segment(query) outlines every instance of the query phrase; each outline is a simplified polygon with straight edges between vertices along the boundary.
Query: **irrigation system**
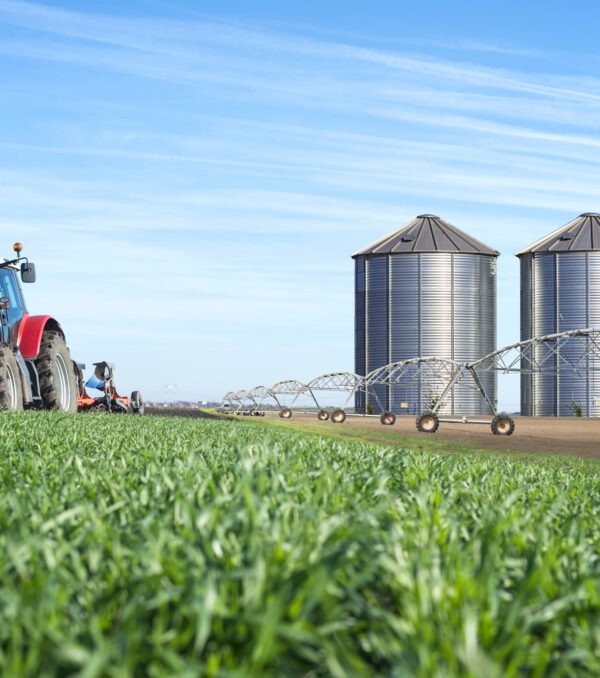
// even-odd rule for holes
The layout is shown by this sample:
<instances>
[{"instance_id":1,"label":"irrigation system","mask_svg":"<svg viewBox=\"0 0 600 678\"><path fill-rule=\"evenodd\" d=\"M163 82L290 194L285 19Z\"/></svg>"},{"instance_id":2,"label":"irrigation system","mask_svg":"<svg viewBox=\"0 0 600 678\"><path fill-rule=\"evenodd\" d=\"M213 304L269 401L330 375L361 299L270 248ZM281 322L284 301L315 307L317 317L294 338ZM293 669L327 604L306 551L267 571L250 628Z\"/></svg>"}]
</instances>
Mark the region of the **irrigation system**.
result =
<instances>
[{"instance_id":1,"label":"irrigation system","mask_svg":"<svg viewBox=\"0 0 600 678\"><path fill-rule=\"evenodd\" d=\"M427 433L434 433L441 423L488 424L495 435L511 435L516 425L508 414L497 412L494 396L488 393L482 375L488 373L555 376L566 373L583 378L592 371L600 372L600 329L587 328L536 337L506 346L472 362L462 362L434 357L420 357L391 363L362 376L349 372L334 372L321 375L306 383L293 379L282 380L270 387L257 386L252 389L226 393L220 410L248 416L264 416L266 402L271 400L282 418L290 419L294 412L315 412L320 420L330 420L334 423L343 423L348 416L378 416L383 425L394 425L397 414L383 409L377 387L389 387L397 397L392 399L401 410L404 404L401 400L411 393L420 396L414 400L428 403L428 408L416 416L417 430ZM491 413L491 417L445 416L442 411L457 384L478 391ZM369 396L377 405L382 414L372 415L367 412L359 413L347 411L350 403L359 393L364 395L363 402L367 403ZM322 405L322 392L335 392L347 394L343 407L329 408ZM298 400L302 397L310 398L312 409L297 407ZM292 400L288 406L283 403L286 396Z\"/></svg>"}]
</instances>

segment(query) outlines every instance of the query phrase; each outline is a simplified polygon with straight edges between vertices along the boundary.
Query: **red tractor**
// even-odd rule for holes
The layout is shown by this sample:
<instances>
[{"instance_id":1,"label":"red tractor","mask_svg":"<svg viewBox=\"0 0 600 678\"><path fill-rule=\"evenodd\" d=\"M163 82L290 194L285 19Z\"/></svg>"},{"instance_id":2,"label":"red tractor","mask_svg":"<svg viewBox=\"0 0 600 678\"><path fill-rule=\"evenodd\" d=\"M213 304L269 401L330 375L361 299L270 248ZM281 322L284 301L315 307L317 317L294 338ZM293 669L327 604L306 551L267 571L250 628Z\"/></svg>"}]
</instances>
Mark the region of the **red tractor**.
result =
<instances>
[{"instance_id":1,"label":"red tractor","mask_svg":"<svg viewBox=\"0 0 600 678\"><path fill-rule=\"evenodd\" d=\"M26 408L39 408L72 412L88 408L83 406L80 380L81 368L72 360L64 332L57 320L48 315L28 315L18 275L24 283L34 283L36 278L34 264L21 255L22 245L16 242L13 247L16 257L0 263L0 409L19 410ZM143 405L139 392L134 392L136 398L126 399L128 410L143 412ZM111 371L109 388L113 388Z\"/></svg>"}]
</instances>

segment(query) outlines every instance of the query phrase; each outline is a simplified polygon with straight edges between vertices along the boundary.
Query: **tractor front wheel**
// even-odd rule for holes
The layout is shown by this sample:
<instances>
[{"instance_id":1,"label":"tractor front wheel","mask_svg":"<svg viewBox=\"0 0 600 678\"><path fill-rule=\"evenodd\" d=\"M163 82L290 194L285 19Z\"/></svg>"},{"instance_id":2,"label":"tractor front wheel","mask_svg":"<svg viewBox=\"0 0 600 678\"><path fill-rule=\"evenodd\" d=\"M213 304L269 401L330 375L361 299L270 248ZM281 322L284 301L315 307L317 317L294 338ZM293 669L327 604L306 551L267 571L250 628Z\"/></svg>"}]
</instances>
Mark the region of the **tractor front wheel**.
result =
<instances>
[{"instance_id":1,"label":"tractor front wheel","mask_svg":"<svg viewBox=\"0 0 600 678\"><path fill-rule=\"evenodd\" d=\"M9 410L23 410L23 395L20 370L14 354L10 347L6 345L0 345L0 409Z\"/></svg>"},{"instance_id":2,"label":"tractor front wheel","mask_svg":"<svg viewBox=\"0 0 600 678\"><path fill-rule=\"evenodd\" d=\"M39 377L41 397L45 409L73 412L77 412L77 387L75 371L72 366L72 359L64 338L60 332L46 329L43 334L39 355L35 362Z\"/></svg>"}]
</instances>

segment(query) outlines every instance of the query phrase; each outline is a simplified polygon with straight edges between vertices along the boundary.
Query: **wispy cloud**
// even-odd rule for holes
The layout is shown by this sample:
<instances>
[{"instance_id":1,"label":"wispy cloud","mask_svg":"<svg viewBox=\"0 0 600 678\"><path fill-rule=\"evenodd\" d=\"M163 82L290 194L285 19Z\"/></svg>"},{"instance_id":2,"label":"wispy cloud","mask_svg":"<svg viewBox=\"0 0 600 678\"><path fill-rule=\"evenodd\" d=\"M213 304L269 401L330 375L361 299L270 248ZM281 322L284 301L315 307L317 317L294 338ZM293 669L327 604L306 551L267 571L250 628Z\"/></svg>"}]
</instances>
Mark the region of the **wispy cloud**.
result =
<instances>
[{"instance_id":1,"label":"wispy cloud","mask_svg":"<svg viewBox=\"0 0 600 678\"><path fill-rule=\"evenodd\" d=\"M32 3L0 0L0 21L29 29L137 51L150 55L170 56L179 66L172 70L159 68L156 64L148 69L147 76L155 70L157 77L164 77L167 72L192 75L193 64L209 56L211 46L222 45L233 47L233 56L239 55L249 48L259 50L258 55L274 52L316 58L361 62L404 72L460 82L485 88L532 94L552 98L600 102L600 81L594 78L569 78L569 87L566 78L538 75L534 78L506 70L479 67L475 65L413 57L390 51L291 35L223 22L206 21L188 22L147 19L114 18L101 15L69 11ZM122 68L126 70L132 66L122 62ZM479 50L486 46L476 43ZM192 54L189 50L190 46L196 48ZM97 51L95 57L101 60ZM233 57L230 63L236 63Z\"/></svg>"}]
</instances>

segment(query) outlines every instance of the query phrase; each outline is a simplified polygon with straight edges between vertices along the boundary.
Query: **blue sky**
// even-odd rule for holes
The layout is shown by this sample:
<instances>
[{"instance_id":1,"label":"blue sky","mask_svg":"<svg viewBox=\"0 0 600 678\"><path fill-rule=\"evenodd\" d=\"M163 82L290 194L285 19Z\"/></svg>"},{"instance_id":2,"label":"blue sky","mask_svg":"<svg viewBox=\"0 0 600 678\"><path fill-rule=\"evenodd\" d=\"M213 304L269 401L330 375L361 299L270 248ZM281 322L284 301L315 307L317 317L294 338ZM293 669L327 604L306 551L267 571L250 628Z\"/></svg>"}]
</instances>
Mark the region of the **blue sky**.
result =
<instances>
[{"instance_id":1,"label":"blue sky","mask_svg":"<svg viewBox=\"0 0 600 678\"><path fill-rule=\"evenodd\" d=\"M291 377L306 380L322 372L353 367L353 264L350 253L423 212L435 213L499 250L498 345L515 341L519 334L519 278L515 252L580 213L599 210L600 56L592 33L600 14L594 2L548 2L458 3L95 2L29 3L0 0L0 225L6 252L17 238L38 266L38 284L26 288L30 312L53 312L64 324L74 356L85 361L114 360L123 389L140 388L148 398L161 398L165 384L176 384L178 398L218 398L224 391ZM501 404L518 406L517 380L500 378Z\"/></svg>"}]
</instances>

